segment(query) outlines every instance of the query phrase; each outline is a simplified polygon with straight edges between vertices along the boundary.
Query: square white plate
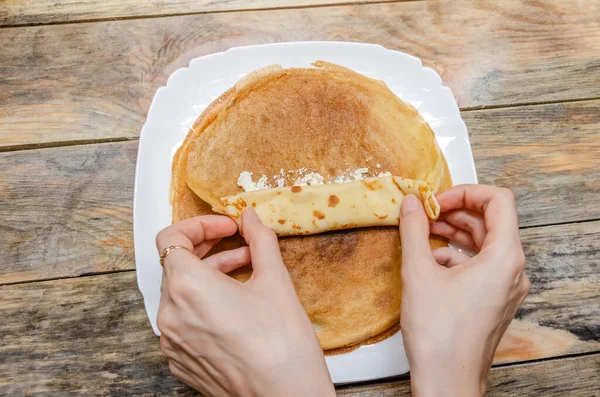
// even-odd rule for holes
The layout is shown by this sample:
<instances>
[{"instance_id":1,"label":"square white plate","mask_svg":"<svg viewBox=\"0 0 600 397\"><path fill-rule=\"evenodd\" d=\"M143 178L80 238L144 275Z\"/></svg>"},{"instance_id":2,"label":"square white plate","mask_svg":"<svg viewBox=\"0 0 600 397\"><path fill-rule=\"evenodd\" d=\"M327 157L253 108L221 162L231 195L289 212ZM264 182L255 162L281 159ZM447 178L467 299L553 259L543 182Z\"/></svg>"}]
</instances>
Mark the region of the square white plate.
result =
<instances>
[{"instance_id":1,"label":"square white plate","mask_svg":"<svg viewBox=\"0 0 600 397\"><path fill-rule=\"evenodd\" d=\"M228 51L193 59L188 68L180 68L169 77L166 85L157 90L149 110L146 122L141 131L137 163L134 202L134 239L138 286L143 296L147 313L154 331L158 335L156 320L159 302L162 271L154 241L157 232L171 223L171 206L169 202L169 191L172 157L196 119L209 104L247 73L269 64L279 64L284 67L309 67L315 60L324 60L348 67L369 77L383 80L398 97L416 107L434 131L438 142L446 157L455 184L478 183L466 127L460 115L459 109L450 89L442 85L441 77L431 69L424 67L419 59L401 52L389 50L379 45L341 42L296 42L233 48ZM347 383L387 377L406 373L409 369L400 331L394 336L374 345L364 346L350 353L325 357L334 383Z\"/></svg>"}]
</instances>

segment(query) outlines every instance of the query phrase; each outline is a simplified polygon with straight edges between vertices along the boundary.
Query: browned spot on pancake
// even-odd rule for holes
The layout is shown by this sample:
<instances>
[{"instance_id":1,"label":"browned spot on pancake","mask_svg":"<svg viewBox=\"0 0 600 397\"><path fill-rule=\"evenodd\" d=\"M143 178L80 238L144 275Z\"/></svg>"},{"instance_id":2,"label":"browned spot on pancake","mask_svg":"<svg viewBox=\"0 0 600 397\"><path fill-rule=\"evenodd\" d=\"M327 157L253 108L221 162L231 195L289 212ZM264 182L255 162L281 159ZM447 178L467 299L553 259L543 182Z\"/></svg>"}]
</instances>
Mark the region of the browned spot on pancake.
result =
<instances>
[{"instance_id":1,"label":"browned spot on pancake","mask_svg":"<svg viewBox=\"0 0 600 397\"><path fill-rule=\"evenodd\" d=\"M365 194L363 194L363 198L367 198L367 195Z\"/></svg>"},{"instance_id":2,"label":"browned spot on pancake","mask_svg":"<svg viewBox=\"0 0 600 397\"><path fill-rule=\"evenodd\" d=\"M373 303L375 307L377 307L383 309L387 308L392 302L392 298L389 293L379 293L375 298Z\"/></svg>"},{"instance_id":3,"label":"browned spot on pancake","mask_svg":"<svg viewBox=\"0 0 600 397\"><path fill-rule=\"evenodd\" d=\"M347 223L345 224L338 225L343 229L356 228L357 226L357 224L355 223Z\"/></svg>"},{"instance_id":4,"label":"browned spot on pancake","mask_svg":"<svg viewBox=\"0 0 600 397\"><path fill-rule=\"evenodd\" d=\"M328 199L328 206L331 207L336 207L339 203L340 199L335 195L330 195Z\"/></svg>"},{"instance_id":5,"label":"browned spot on pancake","mask_svg":"<svg viewBox=\"0 0 600 397\"><path fill-rule=\"evenodd\" d=\"M339 232L334 232L328 233L326 239L318 239L317 244L318 252L321 257L331 262L340 262L352 256L357 247L360 237L358 232Z\"/></svg>"},{"instance_id":6,"label":"browned spot on pancake","mask_svg":"<svg viewBox=\"0 0 600 397\"><path fill-rule=\"evenodd\" d=\"M281 194L280 190L278 193L277 191L277 195L280 195Z\"/></svg>"},{"instance_id":7,"label":"browned spot on pancake","mask_svg":"<svg viewBox=\"0 0 600 397\"><path fill-rule=\"evenodd\" d=\"M393 204L396 204L396 202L395 198L391 198L393 199L391 200Z\"/></svg>"},{"instance_id":8,"label":"browned spot on pancake","mask_svg":"<svg viewBox=\"0 0 600 397\"><path fill-rule=\"evenodd\" d=\"M252 207L256 207L256 202L252 202Z\"/></svg>"},{"instance_id":9,"label":"browned spot on pancake","mask_svg":"<svg viewBox=\"0 0 600 397\"><path fill-rule=\"evenodd\" d=\"M294 193L298 193L302 191L302 187L298 186L293 186L291 189L292 192Z\"/></svg>"},{"instance_id":10,"label":"browned spot on pancake","mask_svg":"<svg viewBox=\"0 0 600 397\"><path fill-rule=\"evenodd\" d=\"M399 223L400 221L399 217L396 217L396 219Z\"/></svg>"},{"instance_id":11,"label":"browned spot on pancake","mask_svg":"<svg viewBox=\"0 0 600 397\"><path fill-rule=\"evenodd\" d=\"M233 202L232 205L240 212L244 211L243 210L247 205L247 204L243 199L239 198Z\"/></svg>"},{"instance_id":12,"label":"browned spot on pancake","mask_svg":"<svg viewBox=\"0 0 600 397\"><path fill-rule=\"evenodd\" d=\"M300 230L302 229L301 226L300 226L294 222L292 222L292 228L297 229L295 230Z\"/></svg>"},{"instance_id":13,"label":"browned spot on pancake","mask_svg":"<svg viewBox=\"0 0 600 397\"><path fill-rule=\"evenodd\" d=\"M377 190L381 189L381 184L379 184L377 180L369 181L363 180L362 182L368 189L373 190Z\"/></svg>"},{"instance_id":14,"label":"browned spot on pancake","mask_svg":"<svg viewBox=\"0 0 600 397\"><path fill-rule=\"evenodd\" d=\"M373 212L373 215L380 219L382 219L382 220L387 218L388 216L388 214L383 215L379 215L379 214Z\"/></svg>"},{"instance_id":15,"label":"browned spot on pancake","mask_svg":"<svg viewBox=\"0 0 600 397\"><path fill-rule=\"evenodd\" d=\"M284 223L285 225L286 221L285 219L280 219L279 218L278 223L283 225Z\"/></svg>"},{"instance_id":16,"label":"browned spot on pancake","mask_svg":"<svg viewBox=\"0 0 600 397\"><path fill-rule=\"evenodd\" d=\"M321 220L325 218L326 217L325 214L317 210L313 211L313 216Z\"/></svg>"},{"instance_id":17,"label":"browned spot on pancake","mask_svg":"<svg viewBox=\"0 0 600 397\"><path fill-rule=\"evenodd\" d=\"M313 227L318 228L318 226L315 220L312 220L312 223Z\"/></svg>"}]
</instances>

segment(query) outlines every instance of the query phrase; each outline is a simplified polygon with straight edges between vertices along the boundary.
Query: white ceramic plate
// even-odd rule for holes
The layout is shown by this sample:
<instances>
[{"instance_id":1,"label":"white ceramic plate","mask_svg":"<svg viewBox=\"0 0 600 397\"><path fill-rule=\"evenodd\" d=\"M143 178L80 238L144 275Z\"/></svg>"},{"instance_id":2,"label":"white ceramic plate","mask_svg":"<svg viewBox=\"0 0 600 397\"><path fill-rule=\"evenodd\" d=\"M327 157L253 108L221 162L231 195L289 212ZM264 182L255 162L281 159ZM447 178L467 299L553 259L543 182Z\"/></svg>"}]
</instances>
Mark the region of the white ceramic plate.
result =
<instances>
[{"instance_id":1,"label":"white ceramic plate","mask_svg":"<svg viewBox=\"0 0 600 397\"><path fill-rule=\"evenodd\" d=\"M398 97L416 107L434 131L438 142L447 159L454 183L476 183L477 179L467 130L450 89L443 86L440 76L431 69L423 67L419 59L401 52L389 50L378 45L340 42L297 42L233 48L228 51L193 59L188 68L180 68L169 77L167 85L158 89L151 104L146 122L141 131L136 172L134 206L134 241L138 284L143 296L147 313L154 331L158 335L156 320L160 295L161 269L154 241L157 232L171 223L171 207L169 201L169 191L172 157L195 120L205 107L247 73L266 65L279 64L284 67L309 67L315 60L324 60L348 67L369 77L383 80ZM404 349L401 334L397 334L377 344L362 347L350 353L325 358L334 383L355 382L392 376L408 372L409 368Z\"/></svg>"}]
</instances>

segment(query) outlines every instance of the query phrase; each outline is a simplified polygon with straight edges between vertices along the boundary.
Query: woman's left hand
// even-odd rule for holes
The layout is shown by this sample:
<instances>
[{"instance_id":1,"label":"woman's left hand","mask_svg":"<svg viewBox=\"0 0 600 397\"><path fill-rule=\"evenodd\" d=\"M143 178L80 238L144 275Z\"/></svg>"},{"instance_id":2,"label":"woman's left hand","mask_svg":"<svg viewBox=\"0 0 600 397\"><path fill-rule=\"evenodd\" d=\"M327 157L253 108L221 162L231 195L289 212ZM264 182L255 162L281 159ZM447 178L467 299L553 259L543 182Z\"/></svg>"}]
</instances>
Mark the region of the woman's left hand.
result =
<instances>
[{"instance_id":1,"label":"woman's left hand","mask_svg":"<svg viewBox=\"0 0 600 397\"><path fill-rule=\"evenodd\" d=\"M262 225L255 212L251 208L243 213L243 234L249 246L222 252L200 260L221 238L232 235L237 231L237 224L226 216L204 216L192 218L169 226L157 235L156 241L159 252L172 245L188 248L174 250L165 259L158 322L161 349L169 359L169 367L176 377L208 396L335 396L334 390L319 343L310 322L297 297L290 277L281 257L277 239L273 231ZM251 262L253 267L253 274L247 282L242 283L224 274Z\"/></svg>"}]
</instances>

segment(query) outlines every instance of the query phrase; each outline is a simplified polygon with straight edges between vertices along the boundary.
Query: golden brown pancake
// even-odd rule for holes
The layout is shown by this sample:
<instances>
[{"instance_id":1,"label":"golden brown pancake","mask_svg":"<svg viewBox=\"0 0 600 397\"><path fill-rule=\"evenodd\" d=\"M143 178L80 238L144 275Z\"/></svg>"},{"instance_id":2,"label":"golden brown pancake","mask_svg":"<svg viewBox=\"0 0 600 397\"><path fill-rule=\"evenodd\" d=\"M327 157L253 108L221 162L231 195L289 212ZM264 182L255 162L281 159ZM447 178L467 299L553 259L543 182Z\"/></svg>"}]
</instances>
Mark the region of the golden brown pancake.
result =
<instances>
[{"instance_id":1,"label":"golden brown pancake","mask_svg":"<svg viewBox=\"0 0 600 397\"><path fill-rule=\"evenodd\" d=\"M198 119L174 158L172 188L173 222L193 216L212 213L211 205L200 200L187 186L188 180L210 193L208 201L218 202L219 198L243 192L236 182L240 173L246 170L258 175L277 176L282 168L286 171L286 184L290 187L297 176L287 171L304 168L322 175L326 180L334 178L349 168L369 167L369 177L384 171L407 178L427 181L434 192L443 191L452 185L446 162L436 143L432 130L413 107L402 102L383 83L338 66L318 61L313 69L285 69L275 66L250 74L215 101ZM329 232L317 235L280 238L280 247L300 300L311 320L324 350L359 344L384 332L399 323L401 288L400 270L401 252L398 229L394 226ZM216 250L231 249L243 243L237 235L222 242ZM238 280L246 280L252 271L247 267L230 274ZM444 240L431 238L432 248L445 245Z\"/></svg>"}]
</instances>

